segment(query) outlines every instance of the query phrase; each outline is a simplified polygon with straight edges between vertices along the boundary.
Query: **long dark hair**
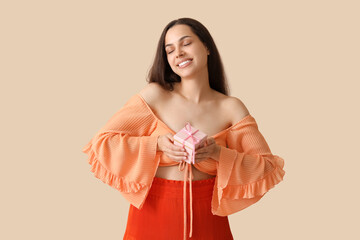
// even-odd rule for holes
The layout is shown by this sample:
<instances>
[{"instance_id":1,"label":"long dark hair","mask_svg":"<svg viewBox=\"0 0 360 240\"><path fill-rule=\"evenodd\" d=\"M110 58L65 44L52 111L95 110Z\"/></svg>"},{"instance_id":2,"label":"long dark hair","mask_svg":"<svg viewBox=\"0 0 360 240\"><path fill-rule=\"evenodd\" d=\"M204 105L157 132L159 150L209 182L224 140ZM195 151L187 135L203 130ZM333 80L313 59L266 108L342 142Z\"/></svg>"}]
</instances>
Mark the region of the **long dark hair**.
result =
<instances>
[{"instance_id":1,"label":"long dark hair","mask_svg":"<svg viewBox=\"0 0 360 240\"><path fill-rule=\"evenodd\" d=\"M149 71L147 82L156 82L160 84L164 89L171 91L174 89L174 82L181 82L181 78L176 74L172 70L168 62L164 45L165 45L165 37L168 30L175 25L182 24L188 25L203 43L206 46L210 53L208 56L208 66L209 84L211 88L226 95L229 95L229 88L227 82L226 77L220 55L213 39L206 27L198 21L194 19L188 18L179 18L168 23L164 29L159 40L156 53L153 64Z\"/></svg>"}]
</instances>

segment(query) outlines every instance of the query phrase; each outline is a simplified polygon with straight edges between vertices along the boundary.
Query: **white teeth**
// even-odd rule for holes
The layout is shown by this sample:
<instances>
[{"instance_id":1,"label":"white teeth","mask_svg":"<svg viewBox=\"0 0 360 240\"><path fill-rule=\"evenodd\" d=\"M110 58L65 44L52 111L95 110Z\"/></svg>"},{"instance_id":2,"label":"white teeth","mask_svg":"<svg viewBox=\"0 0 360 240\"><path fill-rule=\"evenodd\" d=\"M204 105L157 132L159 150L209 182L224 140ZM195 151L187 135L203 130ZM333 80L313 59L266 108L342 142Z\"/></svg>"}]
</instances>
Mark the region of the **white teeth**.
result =
<instances>
[{"instance_id":1,"label":"white teeth","mask_svg":"<svg viewBox=\"0 0 360 240\"><path fill-rule=\"evenodd\" d=\"M185 61L179 64L180 67L189 62L190 62L190 60L186 60L188 61Z\"/></svg>"}]
</instances>

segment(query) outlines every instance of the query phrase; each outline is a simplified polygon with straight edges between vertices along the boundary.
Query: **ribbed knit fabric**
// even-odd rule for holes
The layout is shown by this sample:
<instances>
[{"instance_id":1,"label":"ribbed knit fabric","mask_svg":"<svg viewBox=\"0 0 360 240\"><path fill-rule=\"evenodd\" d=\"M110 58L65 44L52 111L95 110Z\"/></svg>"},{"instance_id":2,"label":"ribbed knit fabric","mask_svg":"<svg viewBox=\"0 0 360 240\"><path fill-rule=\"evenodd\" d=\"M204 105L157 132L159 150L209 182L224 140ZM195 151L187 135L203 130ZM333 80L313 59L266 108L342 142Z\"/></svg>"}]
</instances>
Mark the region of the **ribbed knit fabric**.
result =
<instances>
[{"instance_id":1,"label":"ribbed knit fabric","mask_svg":"<svg viewBox=\"0 0 360 240\"><path fill-rule=\"evenodd\" d=\"M136 208L141 209L148 194L158 166L167 166L179 164L157 150L157 136L169 133L176 133L158 118L139 93L130 98L126 104L108 120L105 126L101 128L82 150L89 155L88 161L95 176L107 184L116 189ZM222 216L227 216L250 206L258 201L272 188L282 180L285 174L284 167L284 161L281 157L272 154L266 140L260 132L254 117L249 114L240 121L212 136L221 148L219 162L209 158L194 165L197 169L206 173L216 176L212 200L212 214Z\"/></svg>"}]
</instances>

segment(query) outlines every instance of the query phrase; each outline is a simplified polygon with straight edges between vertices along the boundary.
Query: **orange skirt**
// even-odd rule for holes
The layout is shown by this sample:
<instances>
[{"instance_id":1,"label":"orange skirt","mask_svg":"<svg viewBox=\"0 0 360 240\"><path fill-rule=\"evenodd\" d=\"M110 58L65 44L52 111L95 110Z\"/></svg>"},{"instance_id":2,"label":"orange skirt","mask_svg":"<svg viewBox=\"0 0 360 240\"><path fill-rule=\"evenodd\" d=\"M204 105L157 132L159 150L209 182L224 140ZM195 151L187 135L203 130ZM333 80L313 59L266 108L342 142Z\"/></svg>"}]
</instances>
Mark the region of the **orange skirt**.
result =
<instances>
[{"instance_id":1,"label":"orange skirt","mask_svg":"<svg viewBox=\"0 0 360 240\"><path fill-rule=\"evenodd\" d=\"M184 181L172 180L155 177L150 190L141 211L132 205L130 205L126 229L123 240L183 240L184 235L183 185ZM192 181L193 216L192 237L188 238L190 225L189 193L186 194L187 198L187 215L187 235L186 239L199 240L233 240L233 238L227 216L221 216L213 215L211 211L211 204L214 182L215 184L215 177L210 179ZM187 182L187 191L189 191L189 182Z\"/></svg>"}]
</instances>

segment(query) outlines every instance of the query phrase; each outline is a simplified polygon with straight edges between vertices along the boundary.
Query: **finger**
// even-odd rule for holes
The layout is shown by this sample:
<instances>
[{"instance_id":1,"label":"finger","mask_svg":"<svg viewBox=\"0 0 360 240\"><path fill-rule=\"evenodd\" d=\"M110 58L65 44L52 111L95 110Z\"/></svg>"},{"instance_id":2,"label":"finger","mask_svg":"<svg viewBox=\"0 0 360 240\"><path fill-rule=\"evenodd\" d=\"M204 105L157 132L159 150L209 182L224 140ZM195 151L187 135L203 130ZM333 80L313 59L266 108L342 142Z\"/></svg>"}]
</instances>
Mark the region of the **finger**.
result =
<instances>
[{"instance_id":1,"label":"finger","mask_svg":"<svg viewBox=\"0 0 360 240\"><path fill-rule=\"evenodd\" d=\"M185 157L189 155L186 151L170 151L170 154L177 156L185 156Z\"/></svg>"},{"instance_id":2,"label":"finger","mask_svg":"<svg viewBox=\"0 0 360 240\"><path fill-rule=\"evenodd\" d=\"M172 134L170 133L169 133L164 136L166 136L173 142L174 142L174 138Z\"/></svg>"},{"instance_id":3,"label":"finger","mask_svg":"<svg viewBox=\"0 0 360 240\"><path fill-rule=\"evenodd\" d=\"M200 153L207 152L208 150L208 146L205 146L201 148L195 150L195 154Z\"/></svg>"},{"instance_id":4,"label":"finger","mask_svg":"<svg viewBox=\"0 0 360 240\"><path fill-rule=\"evenodd\" d=\"M182 147L175 145L172 141L173 137L172 134L169 133L164 136L168 139L164 145L166 146L164 147L170 150L177 151L181 151Z\"/></svg>"},{"instance_id":5,"label":"finger","mask_svg":"<svg viewBox=\"0 0 360 240\"><path fill-rule=\"evenodd\" d=\"M208 152L203 152L205 153L196 153L195 156L197 158L207 158L208 154Z\"/></svg>"},{"instance_id":6,"label":"finger","mask_svg":"<svg viewBox=\"0 0 360 240\"><path fill-rule=\"evenodd\" d=\"M214 145L215 144L217 143L215 142L209 142L207 145L208 148L212 148Z\"/></svg>"},{"instance_id":7,"label":"finger","mask_svg":"<svg viewBox=\"0 0 360 240\"><path fill-rule=\"evenodd\" d=\"M185 152L185 148L181 146L178 146L174 144L170 144L169 149L173 150L171 151Z\"/></svg>"},{"instance_id":8,"label":"finger","mask_svg":"<svg viewBox=\"0 0 360 240\"><path fill-rule=\"evenodd\" d=\"M206 146L206 141L204 141L204 142L196 147L195 146L195 150L197 150L202 148Z\"/></svg>"},{"instance_id":9,"label":"finger","mask_svg":"<svg viewBox=\"0 0 360 240\"><path fill-rule=\"evenodd\" d=\"M213 137L211 137L207 139L207 143L208 145L211 144L215 143L215 141Z\"/></svg>"},{"instance_id":10,"label":"finger","mask_svg":"<svg viewBox=\"0 0 360 240\"><path fill-rule=\"evenodd\" d=\"M174 156L185 156L185 158L188 154L185 150L185 149L179 146L172 144L168 144L165 150L165 152L168 154L170 154Z\"/></svg>"}]
</instances>

